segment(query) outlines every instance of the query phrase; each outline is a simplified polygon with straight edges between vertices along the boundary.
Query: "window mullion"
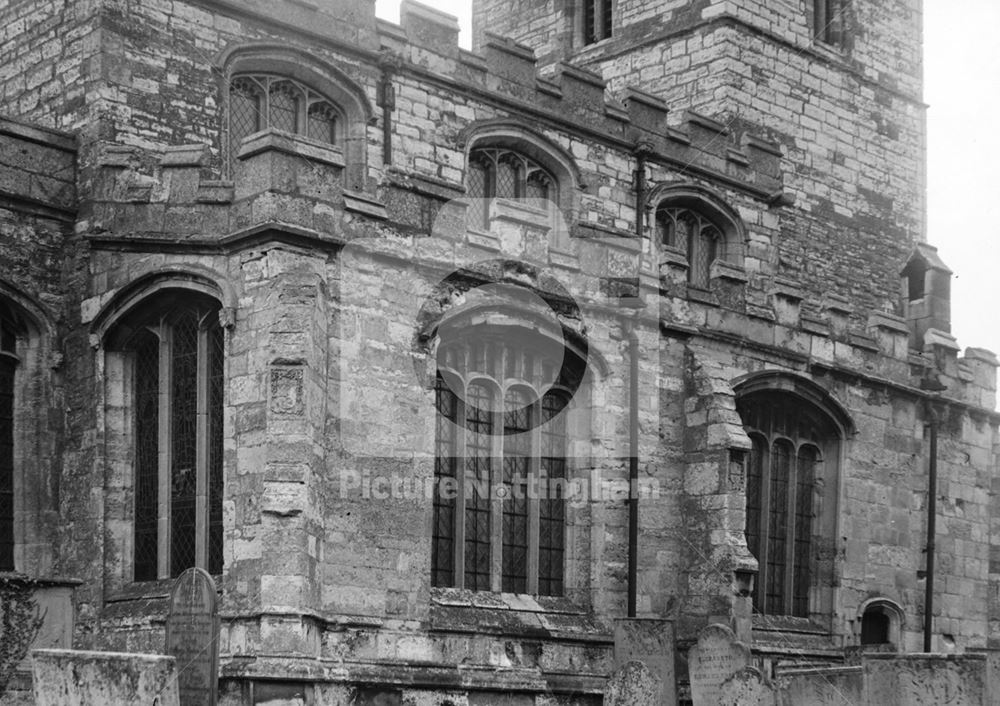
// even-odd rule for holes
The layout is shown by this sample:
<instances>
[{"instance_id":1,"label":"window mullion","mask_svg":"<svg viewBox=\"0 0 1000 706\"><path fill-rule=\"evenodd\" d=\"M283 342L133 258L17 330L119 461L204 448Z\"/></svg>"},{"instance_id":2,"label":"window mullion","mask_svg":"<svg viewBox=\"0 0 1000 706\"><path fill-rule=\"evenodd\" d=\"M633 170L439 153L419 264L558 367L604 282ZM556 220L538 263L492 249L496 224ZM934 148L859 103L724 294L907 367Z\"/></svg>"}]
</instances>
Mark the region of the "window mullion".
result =
<instances>
[{"instance_id":1,"label":"window mullion","mask_svg":"<svg viewBox=\"0 0 1000 706\"><path fill-rule=\"evenodd\" d=\"M759 547L757 587L758 611L766 614L766 597L768 572L769 546L769 541L771 533L770 520L770 500L771 468L772 456L771 452L772 444L772 439L766 437L761 464L761 474L760 487L761 507L759 525Z\"/></svg>"},{"instance_id":2,"label":"window mullion","mask_svg":"<svg viewBox=\"0 0 1000 706\"><path fill-rule=\"evenodd\" d=\"M158 427L159 446L158 459L158 491L157 576L161 579L170 578L171 514L171 477L172 455L171 433L172 385L172 331L170 326L161 321L158 331L160 343L159 360L159 394Z\"/></svg>"},{"instance_id":3,"label":"window mullion","mask_svg":"<svg viewBox=\"0 0 1000 706\"><path fill-rule=\"evenodd\" d=\"M494 393L499 396L494 399L499 403L500 411L492 410L491 459L489 466L489 495L491 544L490 559L490 581L491 591L498 592L502 591L503 499L499 490L503 485L503 451L504 431L503 406L505 401L504 390L502 386Z\"/></svg>"},{"instance_id":4,"label":"window mullion","mask_svg":"<svg viewBox=\"0 0 1000 706\"><path fill-rule=\"evenodd\" d=\"M455 455L455 475L457 494L455 505L454 538L454 585L458 588L464 588L465 566L466 500L470 489L466 483L468 457L467 440L466 396L463 388L463 396L456 396L455 424L457 428L456 432Z\"/></svg>"},{"instance_id":5,"label":"window mullion","mask_svg":"<svg viewBox=\"0 0 1000 706\"><path fill-rule=\"evenodd\" d=\"M528 507L528 534L527 593L539 594L539 568L540 498L542 493L546 493L548 489L541 478L540 470L542 449L541 444L542 407L540 398L536 397L536 401L533 405L534 412L530 418L531 424L531 448L529 462L527 485Z\"/></svg>"},{"instance_id":6,"label":"window mullion","mask_svg":"<svg viewBox=\"0 0 1000 706\"><path fill-rule=\"evenodd\" d=\"M197 367L196 400L197 417L195 457L196 462L195 539L195 565L204 568L208 566L208 448L209 429L208 400L209 395L208 386L209 381L208 356L208 331L203 324L199 327L197 343Z\"/></svg>"},{"instance_id":7,"label":"window mullion","mask_svg":"<svg viewBox=\"0 0 1000 706\"><path fill-rule=\"evenodd\" d=\"M786 568L784 580L784 611L786 615L792 615L794 611L795 546L797 517L796 517L798 482L798 448L793 446L789 463L786 505L785 509L787 521L785 556Z\"/></svg>"}]
</instances>

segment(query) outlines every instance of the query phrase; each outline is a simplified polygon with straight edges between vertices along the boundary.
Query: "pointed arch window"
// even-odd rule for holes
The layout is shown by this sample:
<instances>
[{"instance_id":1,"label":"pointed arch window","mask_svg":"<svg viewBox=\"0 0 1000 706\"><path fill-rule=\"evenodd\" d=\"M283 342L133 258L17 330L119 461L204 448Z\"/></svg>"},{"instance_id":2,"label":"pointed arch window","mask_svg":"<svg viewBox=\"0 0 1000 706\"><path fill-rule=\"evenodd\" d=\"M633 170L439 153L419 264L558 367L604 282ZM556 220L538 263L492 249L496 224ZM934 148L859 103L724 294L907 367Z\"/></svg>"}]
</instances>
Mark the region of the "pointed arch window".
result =
<instances>
[{"instance_id":1,"label":"pointed arch window","mask_svg":"<svg viewBox=\"0 0 1000 706\"><path fill-rule=\"evenodd\" d=\"M16 353L17 329L12 313L0 301L0 571L14 571L14 521L14 486L15 466L14 443L15 406L15 374L19 361Z\"/></svg>"},{"instance_id":2,"label":"pointed arch window","mask_svg":"<svg viewBox=\"0 0 1000 706\"><path fill-rule=\"evenodd\" d=\"M558 193L556 180L549 171L527 155L510 149L489 147L472 150L469 156L467 191L470 200L470 223L484 229L489 229L489 200L496 198L511 199L531 199L558 203Z\"/></svg>"},{"instance_id":3,"label":"pointed arch window","mask_svg":"<svg viewBox=\"0 0 1000 706\"><path fill-rule=\"evenodd\" d=\"M203 297L190 298L181 295L164 297L132 325L124 347L132 359L134 478L134 580L143 581L175 577L188 567L199 566L214 574L221 574L223 559L222 522L223 475L222 454L224 336L218 320L219 306Z\"/></svg>"},{"instance_id":4,"label":"pointed arch window","mask_svg":"<svg viewBox=\"0 0 1000 706\"><path fill-rule=\"evenodd\" d=\"M231 166L244 139L255 132L271 129L303 136L323 143L336 144L340 141L344 121L343 114L335 103L303 83L294 79L278 75L262 73L239 73L232 77L229 88L228 153Z\"/></svg>"},{"instance_id":5,"label":"pointed arch window","mask_svg":"<svg viewBox=\"0 0 1000 706\"><path fill-rule=\"evenodd\" d=\"M815 538L820 529L817 519L822 510L820 493L827 471L826 464L835 464L837 435L832 426L815 410L792 395L775 392L761 392L740 400L738 407L752 444L747 476L746 501L746 540L749 549L760 562L753 600L755 610L760 614L810 617L810 591L813 584Z\"/></svg>"},{"instance_id":6,"label":"pointed arch window","mask_svg":"<svg viewBox=\"0 0 1000 706\"><path fill-rule=\"evenodd\" d=\"M547 348L516 347L500 337L466 335L462 341L438 349L439 371L435 390L437 413L436 491L434 505L434 535L432 539L432 584L438 586L558 596L563 594L565 554L566 410L572 390L580 383L571 377L582 374L582 360L564 366L555 384L545 390L536 389L537 380L551 380L561 363Z\"/></svg>"},{"instance_id":7,"label":"pointed arch window","mask_svg":"<svg viewBox=\"0 0 1000 706\"><path fill-rule=\"evenodd\" d=\"M718 225L698 211L688 207L663 205L656 210L655 223L658 239L661 244L681 251L686 255L688 263L688 283L696 287L709 288L711 274L711 267L715 260L723 256L725 239L722 229Z\"/></svg>"}]
</instances>

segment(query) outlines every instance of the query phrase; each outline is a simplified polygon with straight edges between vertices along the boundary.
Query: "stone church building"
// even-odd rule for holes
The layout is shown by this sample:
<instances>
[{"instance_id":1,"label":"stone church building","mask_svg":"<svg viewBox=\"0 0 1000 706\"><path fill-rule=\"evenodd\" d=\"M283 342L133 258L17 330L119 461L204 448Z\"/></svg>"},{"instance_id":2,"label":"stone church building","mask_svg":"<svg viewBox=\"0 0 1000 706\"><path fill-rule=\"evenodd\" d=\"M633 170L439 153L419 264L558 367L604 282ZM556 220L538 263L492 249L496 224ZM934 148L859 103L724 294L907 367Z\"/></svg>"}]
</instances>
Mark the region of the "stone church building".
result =
<instances>
[{"instance_id":1,"label":"stone church building","mask_svg":"<svg viewBox=\"0 0 1000 706\"><path fill-rule=\"evenodd\" d=\"M980 654L1000 645L1000 563L995 355L951 337L947 253L927 244L920 0L474 0L474 51L459 48L457 20L422 3L402 0L399 25L375 18L373 0L16 0L0 4L0 570L26 573L47 613L39 645L128 652L163 652L166 598L177 575L195 565L215 577L220 605L219 704L600 706L606 681L626 652L659 670L668 703L690 699L687 652L707 624L729 625L769 681L802 669L842 667L865 652Z\"/></svg>"}]
</instances>

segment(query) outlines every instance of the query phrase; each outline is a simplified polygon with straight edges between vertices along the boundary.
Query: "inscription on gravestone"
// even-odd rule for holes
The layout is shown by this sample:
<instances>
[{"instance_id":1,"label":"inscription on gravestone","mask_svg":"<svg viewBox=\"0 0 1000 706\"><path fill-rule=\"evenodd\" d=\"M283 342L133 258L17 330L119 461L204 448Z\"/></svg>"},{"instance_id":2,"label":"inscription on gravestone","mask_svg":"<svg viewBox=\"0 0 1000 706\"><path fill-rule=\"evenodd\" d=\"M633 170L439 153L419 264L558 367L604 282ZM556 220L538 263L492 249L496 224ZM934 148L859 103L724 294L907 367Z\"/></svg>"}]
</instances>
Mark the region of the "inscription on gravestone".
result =
<instances>
[{"instance_id":1,"label":"inscription on gravestone","mask_svg":"<svg viewBox=\"0 0 1000 706\"><path fill-rule=\"evenodd\" d=\"M722 698L722 685L736 673L748 666L750 657L749 650L744 644L736 640L734 632L724 625L714 624L706 627L699 634L697 644L689 650L688 661L693 706L718 706Z\"/></svg>"},{"instance_id":2,"label":"inscription on gravestone","mask_svg":"<svg viewBox=\"0 0 1000 706\"><path fill-rule=\"evenodd\" d=\"M210 575L201 568L189 568L179 576L171 592L166 628L166 653L175 657L181 706L215 706L217 698L219 617L217 609L215 585Z\"/></svg>"}]
</instances>

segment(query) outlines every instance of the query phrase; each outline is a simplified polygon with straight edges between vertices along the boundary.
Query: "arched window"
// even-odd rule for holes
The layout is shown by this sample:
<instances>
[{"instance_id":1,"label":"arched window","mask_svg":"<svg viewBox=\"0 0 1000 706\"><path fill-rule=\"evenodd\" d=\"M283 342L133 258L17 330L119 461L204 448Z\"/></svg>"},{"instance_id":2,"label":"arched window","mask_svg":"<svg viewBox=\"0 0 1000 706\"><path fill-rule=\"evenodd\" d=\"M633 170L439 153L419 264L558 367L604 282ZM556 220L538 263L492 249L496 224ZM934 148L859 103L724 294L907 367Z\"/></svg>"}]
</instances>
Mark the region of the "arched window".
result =
<instances>
[{"instance_id":1,"label":"arched window","mask_svg":"<svg viewBox=\"0 0 1000 706\"><path fill-rule=\"evenodd\" d=\"M15 543L14 530L14 484L15 466L14 443L15 403L15 374L19 361L16 350L18 327L12 312L0 300L0 571L14 571L14 547Z\"/></svg>"},{"instance_id":2,"label":"arched window","mask_svg":"<svg viewBox=\"0 0 1000 706\"><path fill-rule=\"evenodd\" d=\"M877 597L865 601L859 608L859 625L857 637L860 645L866 647L880 647L892 649L900 643L904 613L898 603L886 597Z\"/></svg>"},{"instance_id":3,"label":"arched window","mask_svg":"<svg viewBox=\"0 0 1000 706\"><path fill-rule=\"evenodd\" d=\"M178 289L165 289L150 300L144 300L116 326L112 345L123 351L128 362L126 384L131 384L131 438L134 458L133 481L133 577L136 582L175 577L188 568L197 566L219 575L224 561L222 543L224 338L219 322L219 304L212 298Z\"/></svg>"},{"instance_id":4,"label":"arched window","mask_svg":"<svg viewBox=\"0 0 1000 706\"><path fill-rule=\"evenodd\" d=\"M514 333L500 336L494 326L487 334L471 327L458 340L442 342L438 350L438 374L435 391L437 410L436 482L432 552L432 585L557 596L563 594L565 555L566 408L585 366L571 351Z\"/></svg>"},{"instance_id":5,"label":"arched window","mask_svg":"<svg viewBox=\"0 0 1000 706\"><path fill-rule=\"evenodd\" d=\"M753 600L755 610L762 614L810 617L810 595L816 570L815 551L816 537L822 533L818 519L823 509L822 491L835 471L839 433L833 423L819 410L793 394L775 390L747 394L738 401L738 408L752 444L747 477L746 502L746 538L749 549L760 562Z\"/></svg>"},{"instance_id":6,"label":"arched window","mask_svg":"<svg viewBox=\"0 0 1000 706\"><path fill-rule=\"evenodd\" d=\"M738 214L721 198L709 190L694 183L662 183L651 190L650 203L656 207L650 220L654 241L659 245L664 264L686 268L688 286L705 289L711 288L716 263L722 266L723 276L731 277L742 265L743 254L744 228Z\"/></svg>"},{"instance_id":7,"label":"arched window","mask_svg":"<svg viewBox=\"0 0 1000 706\"><path fill-rule=\"evenodd\" d=\"M861 645L876 645L889 643L889 639L890 621L889 616L879 611L869 609L864 614L862 618L861 633Z\"/></svg>"},{"instance_id":8,"label":"arched window","mask_svg":"<svg viewBox=\"0 0 1000 706\"><path fill-rule=\"evenodd\" d=\"M489 200L494 198L513 199L529 199L558 203L557 183L551 173L533 159L517 151L503 147L483 147L470 151L467 190L470 200L470 223L477 227L489 229Z\"/></svg>"},{"instance_id":9,"label":"arched window","mask_svg":"<svg viewBox=\"0 0 1000 706\"><path fill-rule=\"evenodd\" d=\"M691 285L707 289L710 282L711 265L720 255L724 238L721 228L699 212L686 207L672 207L665 205L656 210L656 226L658 239L661 244L681 250L686 254L688 262L688 280Z\"/></svg>"},{"instance_id":10,"label":"arched window","mask_svg":"<svg viewBox=\"0 0 1000 706\"><path fill-rule=\"evenodd\" d=\"M229 161L231 165L245 137L262 130L272 129L302 136L321 142L335 144L340 141L343 128L343 115L335 103L298 80L278 75L263 73L240 73L233 75L229 87Z\"/></svg>"}]
</instances>

